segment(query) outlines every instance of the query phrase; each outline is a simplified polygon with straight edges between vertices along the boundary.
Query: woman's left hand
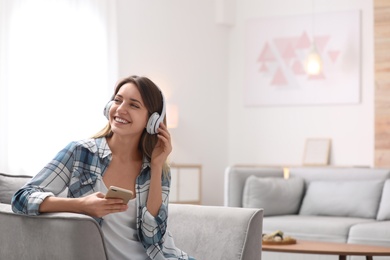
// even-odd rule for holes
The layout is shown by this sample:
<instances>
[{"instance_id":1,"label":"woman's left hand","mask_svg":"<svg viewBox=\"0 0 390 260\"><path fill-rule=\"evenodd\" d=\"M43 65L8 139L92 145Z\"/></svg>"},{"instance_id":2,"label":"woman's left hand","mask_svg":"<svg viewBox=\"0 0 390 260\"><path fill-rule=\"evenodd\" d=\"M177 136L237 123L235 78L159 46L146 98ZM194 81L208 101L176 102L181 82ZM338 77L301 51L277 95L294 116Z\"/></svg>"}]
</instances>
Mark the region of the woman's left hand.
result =
<instances>
[{"instance_id":1,"label":"woman's left hand","mask_svg":"<svg viewBox=\"0 0 390 260\"><path fill-rule=\"evenodd\" d=\"M152 153L151 163L156 165L163 166L168 157L172 150L171 139L170 135L167 128L164 123L161 123L159 127L157 135L158 139L158 141Z\"/></svg>"}]
</instances>

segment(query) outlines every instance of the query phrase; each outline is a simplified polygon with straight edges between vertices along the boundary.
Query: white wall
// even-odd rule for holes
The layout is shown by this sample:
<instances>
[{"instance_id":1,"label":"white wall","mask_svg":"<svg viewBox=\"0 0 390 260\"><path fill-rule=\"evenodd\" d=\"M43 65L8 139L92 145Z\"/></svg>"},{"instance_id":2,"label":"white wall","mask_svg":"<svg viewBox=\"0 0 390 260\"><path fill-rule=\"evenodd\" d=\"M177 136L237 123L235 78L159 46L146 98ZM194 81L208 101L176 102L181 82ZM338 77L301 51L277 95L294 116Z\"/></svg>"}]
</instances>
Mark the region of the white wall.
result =
<instances>
[{"instance_id":1,"label":"white wall","mask_svg":"<svg viewBox=\"0 0 390 260\"><path fill-rule=\"evenodd\" d=\"M244 65L244 38L245 24L248 19L264 16L300 14L312 13L312 0L236 0L235 23L232 27L216 24L215 0L174 0L156 1L118 0L119 75L138 74L146 75L160 85L167 97L169 103L179 105L179 127L171 130L174 148L171 158L175 163L198 163L203 165L203 204L214 205L223 205L223 173L226 166L239 163L256 164L301 164L305 139L309 137L332 137L331 165L372 165L374 136L373 116L374 108L373 99L374 87L373 64L373 11L372 0L315 0L316 10L320 12L358 9L362 10L362 50L361 103L356 105L270 107L244 107L243 100Z\"/></svg>"},{"instance_id":2,"label":"white wall","mask_svg":"<svg viewBox=\"0 0 390 260\"><path fill-rule=\"evenodd\" d=\"M256 0L241 0L237 3L236 16L236 24L231 33L230 38L229 99L229 164L264 164L287 165L300 165L303 158L305 139L311 137L328 137L332 139L331 158L331 165L373 165L374 151L374 112L373 35L373 5L372 0L315 0L314 5L316 12L327 12L358 9L362 11L362 27L361 98L361 103L354 105L340 105L265 107L243 107L244 59L245 55L244 42L246 20L266 16L310 14L312 10L312 0L296 0L292 1L280 0Z\"/></svg>"},{"instance_id":3,"label":"white wall","mask_svg":"<svg viewBox=\"0 0 390 260\"><path fill-rule=\"evenodd\" d=\"M203 168L203 204L220 205L223 201L223 173L227 163L227 133L228 67L228 40L229 28L215 23L215 2L208 0L193 0L137 1L118 0L119 71L120 77L132 74L147 75L163 89L168 103L175 104L179 107L179 127L170 131L173 139L173 151L170 159L177 163L201 164Z\"/></svg>"}]
</instances>

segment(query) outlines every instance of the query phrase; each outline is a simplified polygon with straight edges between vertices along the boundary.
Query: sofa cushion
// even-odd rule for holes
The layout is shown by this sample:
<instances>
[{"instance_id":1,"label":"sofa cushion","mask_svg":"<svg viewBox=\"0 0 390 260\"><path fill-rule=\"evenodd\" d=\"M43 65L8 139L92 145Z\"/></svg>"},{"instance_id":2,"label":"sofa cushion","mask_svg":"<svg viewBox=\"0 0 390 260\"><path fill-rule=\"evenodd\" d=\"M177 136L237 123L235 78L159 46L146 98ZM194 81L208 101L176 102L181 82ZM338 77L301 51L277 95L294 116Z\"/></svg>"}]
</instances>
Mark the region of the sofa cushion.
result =
<instances>
[{"instance_id":1,"label":"sofa cushion","mask_svg":"<svg viewBox=\"0 0 390 260\"><path fill-rule=\"evenodd\" d=\"M280 178L266 178L251 176L247 178L244 188L243 197L243 207L250 208L263 208L265 216L289 214L294 214L298 213L299 208L304 189L304 180L298 177L286 179Z\"/></svg>"},{"instance_id":2,"label":"sofa cushion","mask_svg":"<svg viewBox=\"0 0 390 260\"><path fill-rule=\"evenodd\" d=\"M390 179L389 179L385 182L383 190L380 204L377 217L377 220L390 220Z\"/></svg>"},{"instance_id":3,"label":"sofa cushion","mask_svg":"<svg viewBox=\"0 0 390 260\"><path fill-rule=\"evenodd\" d=\"M384 181L380 180L366 180L362 181L314 181L310 182L303 200L299 215L341 216L346 217L369 218L376 218L379 203Z\"/></svg>"},{"instance_id":4,"label":"sofa cushion","mask_svg":"<svg viewBox=\"0 0 390 260\"><path fill-rule=\"evenodd\" d=\"M19 189L28 181L32 178L31 176L21 175L12 175L0 173L0 203L3 203L10 204L13 194Z\"/></svg>"},{"instance_id":5,"label":"sofa cushion","mask_svg":"<svg viewBox=\"0 0 390 260\"><path fill-rule=\"evenodd\" d=\"M359 244L364 244L384 246L388 247L390 243L390 221L373 221L375 222L357 224L351 227L348 239L348 243Z\"/></svg>"},{"instance_id":6,"label":"sofa cushion","mask_svg":"<svg viewBox=\"0 0 390 260\"><path fill-rule=\"evenodd\" d=\"M351 226L355 225L355 224L372 222L372 220L361 218L341 217L319 216L283 215L285 216L271 216L263 219L263 233L270 233L279 230L283 231L285 235L295 237L293 238L304 240L311 240L335 242L339 242L343 243L347 242L348 234Z\"/></svg>"}]
</instances>

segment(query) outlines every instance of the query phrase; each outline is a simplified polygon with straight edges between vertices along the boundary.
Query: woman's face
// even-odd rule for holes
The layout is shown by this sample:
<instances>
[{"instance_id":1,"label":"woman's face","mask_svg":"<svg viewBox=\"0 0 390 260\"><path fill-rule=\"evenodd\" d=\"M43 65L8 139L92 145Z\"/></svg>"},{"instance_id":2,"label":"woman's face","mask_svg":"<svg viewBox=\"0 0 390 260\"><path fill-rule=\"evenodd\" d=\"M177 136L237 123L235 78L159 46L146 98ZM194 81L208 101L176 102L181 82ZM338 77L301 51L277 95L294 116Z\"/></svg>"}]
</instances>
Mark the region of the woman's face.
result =
<instances>
[{"instance_id":1,"label":"woman's face","mask_svg":"<svg viewBox=\"0 0 390 260\"><path fill-rule=\"evenodd\" d=\"M148 119L148 111L143 102L141 95L136 86L132 83L125 83L119 90L114 99L114 102L110 109L110 120L111 128L114 134L125 135L141 135L147 123Z\"/></svg>"}]
</instances>

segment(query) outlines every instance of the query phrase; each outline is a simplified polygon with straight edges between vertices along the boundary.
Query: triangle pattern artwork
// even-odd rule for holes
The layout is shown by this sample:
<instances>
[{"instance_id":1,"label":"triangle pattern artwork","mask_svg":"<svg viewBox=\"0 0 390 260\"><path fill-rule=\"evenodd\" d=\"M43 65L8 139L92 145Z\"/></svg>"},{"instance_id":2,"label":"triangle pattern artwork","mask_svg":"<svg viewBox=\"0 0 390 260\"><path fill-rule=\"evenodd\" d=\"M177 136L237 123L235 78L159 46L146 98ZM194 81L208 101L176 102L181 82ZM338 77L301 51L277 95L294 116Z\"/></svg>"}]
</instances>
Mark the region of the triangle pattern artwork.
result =
<instances>
[{"instance_id":1,"label":"triangle pattern artwork","mask_svg":"<svg viewBox=\"0 0 390 260\"><path fill-rule=\"evenodd\" d=\"M245 29L244 61L245 63L243 91L244 105L249 106L278 105L314 105L337 104L356 104L361 102L361 72L361 10L355 10L321 13L315 13L315 25L313 25L313 14L272 17L261 17L248 20ZM319 54L321 62L321 72L317 75L309 75L306 69L308 56L314 50Z\"/></svg>"}]
</instances>

